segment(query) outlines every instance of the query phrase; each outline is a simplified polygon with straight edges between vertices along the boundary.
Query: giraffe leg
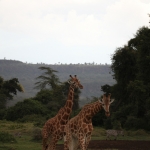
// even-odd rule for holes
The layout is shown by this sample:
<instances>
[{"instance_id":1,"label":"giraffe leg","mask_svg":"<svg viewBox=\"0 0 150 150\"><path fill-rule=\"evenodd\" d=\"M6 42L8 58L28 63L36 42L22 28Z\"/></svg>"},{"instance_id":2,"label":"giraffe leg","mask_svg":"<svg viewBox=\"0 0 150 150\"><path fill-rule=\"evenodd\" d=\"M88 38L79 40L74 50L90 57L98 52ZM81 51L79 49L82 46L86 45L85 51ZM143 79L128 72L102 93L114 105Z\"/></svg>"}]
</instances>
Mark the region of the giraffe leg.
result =
<instances>
[{"instance_id":1,"label":"giraffe leg","mask_svg":"<svg viewBox=\"0 0 150 150\"><path fill-rule=\"evenodd\" d=\"M78 139L75 137L71 135L67 135L64 139L64 150L77 150L79 144L78 143Z\"/></svg>"},{"instance_id":2,"label":"giraffe leg","mask_svg":"<svg viewBox=\"0 0 150 150\"><path fill-rule=\"evenodd\" d=\"M67 127L66 130L68 132L64 132L63 136L64 142L64 150L69 150L68 146L69 138L69 132Z\"/></svg>"},{"instance_id":3,"label":"giraffe leg","mask_svg":"<svg viewBox=\"0 0 150 150\"><path fill-rule=\"evenodd\" d=\"M72 136L69 134L68 133L65 137L64 142L64 150L74 150L73 145L73 143Z\"/></svg>"},{"instance_id":4,"label":"giraffe leg","mask_svg":"<svg viewBox=\"0 0 150 150\"><path fill-rule=\"evenodd\" d=\"M79 139L72 139L68 145L69 149L67 150L77 150L79 145L78 140Z\"/></svg>"},{"instance_id":5,"label":"giraffe leg","mask_svg":"<svg viewBox=\"0 0 150 150\"><path fill-rule=\"evenodd\" d=\"M66 139L66 135L64 138L64 150L69 150L68 145L68 140Z\"/></svg>"},{"instance_id":6,"label":"giraffe leg","mask_svg":"<svg viewBox=\"0 0 150 150\"><path fill-rule=\"evenodd\" d=\"M47 150L55 150L56 149L56 145L58 141L57 139L53 138L52 139L48 145L48 146Z\"/></svg>"},{"instance_id":7,"label":"giraffe leg","mask_svg":"<svg viewBox=\"0 0 150 150\"><path fill-rule=\"evenodd\" d=\"M47 150L48 146L48 139L49 139L47 134L46 133L44 137L43 135L42 144L42 150Z\"/></svg>"},{"instance_id":8,"label":"giraffe leg","mask_svg":"<svg viewBox=\"0 0 150 150\"><path fill-rule=\"evenodd\" d=\"M69 150L67 142L65 140L64 145L64 150Z\"/></svg>"},{"instance_id":9,"label":"giraffe leg","mask_svg":"<svg viewBox=\"0 0 150 150\"><path fill-rule=\"evenodd\" d=\"M85 144L86 140L85 137L83 135L79 137L79 145L81 149L82 150L86 150L86 142Z\"/></svg>"},{"instance_id":10,"label":"giraffe leg","mask_svg":"<svg viewBox=\"0 0 150 150\"><path fill-rule=\"evenodd\" d=\"M86 141L86 150L88 146L91 139L91 134L90 132L87 136Z\"/></svg>"},{"instance_id":11,"label":"giraffe leg","mask_svg":"<svg viewBox=\"0 0 150 150\"><path fill-rule=\"evenodd\" d=\"M71 141L72 149L68 149L71 150L77 150L79 145L77 137L72 136L71 140L73 141Z\"/></svg>"}]
</instances>

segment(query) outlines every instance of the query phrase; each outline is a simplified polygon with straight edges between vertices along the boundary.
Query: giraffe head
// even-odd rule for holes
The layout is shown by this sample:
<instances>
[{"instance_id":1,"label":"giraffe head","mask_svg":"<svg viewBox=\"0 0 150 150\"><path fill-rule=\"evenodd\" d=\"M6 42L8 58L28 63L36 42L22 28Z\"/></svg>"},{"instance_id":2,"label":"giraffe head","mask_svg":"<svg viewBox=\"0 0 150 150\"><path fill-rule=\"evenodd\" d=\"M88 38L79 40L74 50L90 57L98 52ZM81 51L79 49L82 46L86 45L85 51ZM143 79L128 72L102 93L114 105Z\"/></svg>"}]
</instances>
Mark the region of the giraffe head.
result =
<instances>
[{"instance_id":1,"label":"giraffe head","mask_svg":"<svg viewBox=\"0 0 150 150\"><path fill-rule=\"evenodd\" d=\"M110 114L109 110L110 104L115 100L111 100L110 98L111 94L109 93L108 95L104 94L102 100L99 100L102 105L103 109L104 107L105 113L105 114L107 117L111 115Z\"/></svg>"},{"instance_id":2,"label":"giraffe head","mask_svg":"<svg viewBox=\"0 0 150 150\"><path fill-rule=\"evenodd\" d=\"M77 75L74 75L74 77L71 75L70 74L71 79L67 82L74 88L78 88L83 89L83 87L80 82L78 78L77 79Z\"/></svg>"}]
</instances>

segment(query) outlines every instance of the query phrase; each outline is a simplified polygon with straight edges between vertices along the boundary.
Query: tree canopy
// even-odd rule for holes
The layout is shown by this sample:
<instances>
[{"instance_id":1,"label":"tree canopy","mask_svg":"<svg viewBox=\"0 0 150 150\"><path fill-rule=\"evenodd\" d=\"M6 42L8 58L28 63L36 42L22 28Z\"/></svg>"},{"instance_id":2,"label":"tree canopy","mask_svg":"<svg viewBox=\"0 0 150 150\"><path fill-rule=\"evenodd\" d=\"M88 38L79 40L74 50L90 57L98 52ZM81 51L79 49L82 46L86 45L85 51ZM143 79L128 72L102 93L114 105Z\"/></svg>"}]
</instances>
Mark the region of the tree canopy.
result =
<instances>
[{"instance_id":1,"label":"tree canopy","mask_svg":"<svg viewBox=\"0 0 150 150\"><path fill-rule=\"evenodd\" d=\"M18 91L20 92L24 92L24 90L22 86L19 82L17 78L13 78L9 80L4 81L4 80L1 76L0 79L0 108L5 108L7 100L12 100L15 94L16 96Z\"/></svg>"},{"instance_id":2,"label":"tree canopy","mask_svg":"<svg viewBox=\"0 0 150 150\"><path fill-rule=\"evenodd\" d=\"M113 72L114 72L113 76L117 83L109 88L110 91L115 99L115 103L116 107L114 108L114 112L111 118L113 123L117 118L120 121L122 126L126 128L140 128L149 129L150 131L150 106L147 104L150 104L150 29L146 27L141 27L136 33L133 39L128 40L128 44L123 47L117 48L111 59L112 59L112 63L111 67ZM102 90L106 92L105 86L102 86Z\"/></svg>"},{"instance_id":3,"label":"tree canopy","mask_svg":"<svg viewBox=\"0 0 150 150\"><path fill-rule=\"evenodd\" d=\"M35 83L35 86L36 84L35 88L40 89L50 88L54 89L58 83L60 83L58 76L55 74L57 71L52 69L49 67L39 67L40 70L44 70L45 72L43 74L36 78L37 80L41 80Z\"/></svg>"}]
</instances>

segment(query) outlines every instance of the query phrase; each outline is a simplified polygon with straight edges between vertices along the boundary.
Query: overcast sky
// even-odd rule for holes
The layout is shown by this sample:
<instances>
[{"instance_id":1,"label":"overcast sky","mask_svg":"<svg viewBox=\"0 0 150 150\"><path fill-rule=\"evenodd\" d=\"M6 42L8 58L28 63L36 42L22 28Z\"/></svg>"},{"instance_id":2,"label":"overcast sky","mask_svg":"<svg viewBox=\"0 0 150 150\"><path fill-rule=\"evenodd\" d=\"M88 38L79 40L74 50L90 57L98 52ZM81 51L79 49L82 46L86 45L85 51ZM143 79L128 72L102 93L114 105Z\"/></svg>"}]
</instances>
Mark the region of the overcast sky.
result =
<instances>
[{"instance_id":1,"label":"overcast sky","mask_svg":"<svg viewBox=\"0 0 150 150\"><path fill-rule=\"evenodd\" d=\"M150 13L150 0L0 0L0 59L17 60L30 63L44 63L49 64L62 63L64 64L90 63L94 62L100 64L111 64L111 56L115 51L117 47L121 47L125 45L127 41L134 37L134 35L139 28L143 26L149 26L150 19L147 14Z\"/></svg>"}]
</instances>

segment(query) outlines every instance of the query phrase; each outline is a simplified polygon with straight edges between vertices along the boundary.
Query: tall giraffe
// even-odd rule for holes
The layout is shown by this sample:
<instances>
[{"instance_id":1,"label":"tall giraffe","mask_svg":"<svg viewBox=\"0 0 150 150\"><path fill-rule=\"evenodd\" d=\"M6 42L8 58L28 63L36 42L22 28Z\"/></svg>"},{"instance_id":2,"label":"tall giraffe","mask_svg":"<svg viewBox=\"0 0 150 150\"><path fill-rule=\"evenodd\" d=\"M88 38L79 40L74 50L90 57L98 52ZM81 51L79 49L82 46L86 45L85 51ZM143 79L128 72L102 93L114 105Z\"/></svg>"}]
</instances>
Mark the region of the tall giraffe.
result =
<instances>
[{"instance_id":1,"label":"tall giraffe","mask_svg":"<svg viewBox=\"0 0 150 150\"><path fill-rule=\"evenodd\" d=\"M72 111L74 95L74 89L77 88L83 89L83 86L81 85L79 79L78 81L76 74L73 78L70 74L71 79L67 82L70 84L69 91L66 103L65 103L64 107L61 108L58 112L56 116L48 120L43 127L42 134L43 143L42 150L55 150L56 146L56 144L58 141L58 140L63 138L64 128L64 127L68 121L71 113Z\"/></svg>"},{"instance_id":2,"label":"tall giraffe","mask_svg":"<svg viewBox=\"0 0 150 150\"><path fill-rule=\"evenodd\" d=\"M69 120L65 127L64 132L64 150L77 150L78 146L80 146L81 150L86 150L90 141L91 137L91 134L93 130L92 119L94 115L104 108L105 112L105 115L108 117L110 115L109 108L110 104L115 100L111 100L110 98L111 94L105 95L107 94L104 94L102 100L99 100L93 103L85 105L79 113L78 115Z\"/></svg>"}]
</instances>

